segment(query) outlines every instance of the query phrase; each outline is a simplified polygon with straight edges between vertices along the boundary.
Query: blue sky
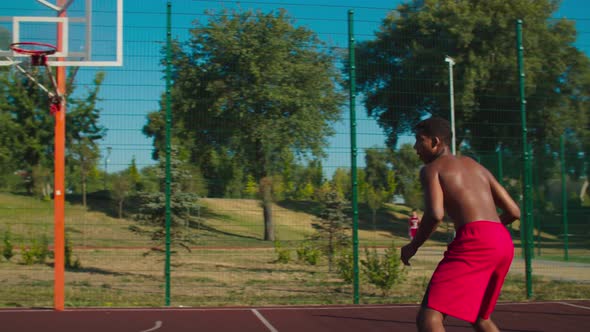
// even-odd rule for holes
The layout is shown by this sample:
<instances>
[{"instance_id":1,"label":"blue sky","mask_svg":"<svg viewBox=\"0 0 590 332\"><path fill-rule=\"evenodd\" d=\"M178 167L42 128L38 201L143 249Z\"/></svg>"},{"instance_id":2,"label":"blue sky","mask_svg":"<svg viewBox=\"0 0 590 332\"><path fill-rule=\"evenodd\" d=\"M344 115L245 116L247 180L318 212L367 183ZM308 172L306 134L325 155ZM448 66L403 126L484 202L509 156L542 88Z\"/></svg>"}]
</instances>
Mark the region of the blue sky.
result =
<instances>
[{"instance_id":1,"label":"blue sky","mask_svg":"<svg viewBox=\"0 0 590 332\"><path fill-rule=\"evenodd\" d=\"M107 74L101 93L101 123L108 128L107 138L101 143L102 152L106 151L106 147L113 148L106 165L109 172L125 169L134 157L140 167L151 164L151 142L141 132L147 113L158 110L158 102L164 87L160 50L166 34L166 0L124 0L124 66L120 68L107 68ZM202 22L207 18L203 14L204 10L227 8L260 9L266 12L278 8L285 8L296 23L315 31L321 39L332 46L345 49L347 45L347 11L353 8L355 15L355 35L357 41L370 39L385 15L402 1L367 0L363 1L341 0L312 1L308 0L263 0L241 1L176 0L172 2L173 37L185 38L194 18ZM342 121L334 126L337 134L329 140L329 146L326 151L330 155L323 163L328 176L336 167L350 167L349 145L349 128L348 109L344 109ZM565 17L576 21L579 34L577 46L590 55L590 0L563 0L561 9L553 16L557 18ZM385 138L381 130L372 119L367 118L358 97L357 112L358 132L358 147L360 152L369 147L384 147ZM31 15L27 8L39 8L35 0L21 0L18 5L0 4L1 15ZM95 72L102 68L83 68L78 74L75 81L82 91L91 81ZM405 136L400 139L401 143L413 141L411 137ZM358 158L359 166L365 164L362 152ZM106 157L103 153L100 166L105 165ZM441 58L441 66L447 65Z\"/></svg>"},{"instance_id":2,"label":"blue sky","mask_svg":"<svg viewBox=\"0 0 590 332\"><path fill-rule=\"evenodd\" d=\"M172 31L174 37L182 39L188 37L188 29L195 18L201 21L207 20L203 12L208 9L234 8L238 6L244 9L258 9L268 11L279 8L285 8L298 25L304 26L316 32L320 38L331 46L346 49L348 44L347 15L349 9L355 9L355 33L357 41L370 38L387 12L395 7L398 1L365 1L360 6L358 1L324 1L320 3L308 0L302 1L263 0L244 1L237 4L233 1L200 1L182 0L172 2ZM141 74L141 81L158 82L149 87L144 86L134 91L140 95L130 98L135 100L134 111L122 110L106 113L104 119L109 128L109 135L102 146L113 146L109 164L109 171L122 169L128 166L130 157L135 156L139 165L144 165L154 162L149 159L152 144L142 136L139 130L145 123L145 117L135 115L139 106L151 111L158 109L157 99L163 87L162 73L155 71ZM127 45L138 44L146 30L162 35L166 17L159 15L166 10L166 1L152 1L142 4L137 1L127 0L124 7L128 13L125 18ZM343 109L343 120L333 126L337 134L329 139L329 146L326 150L329 156L323 163L328 177L337 167L350 167L349 146L349 122L348 109ZM375 121L366 117L359 100L357 105L358 125L358 146L360 152L369 147L378 146L383 147L385 138L381 129L376 126ZM127 70L141 70L141 66L153 69L153 64L137 62L137 50L129 50L126 45L126 52L130 53L126 62ZM116 75L121 86L135 86L137 79L130 79L133 74L121 77L125 71L114 70L110 76ZM116 110L121 105L119 101L107 101L105 105L107 109ZM144 50L156 55L159 44L152 43L154 49ZM364 157L362 153L358 157L359 165L364 164ZM128 127L139 128L134 131L124 130ZM130 114L122 118L121 113ZM143 48L147 43L141 42ZM108 119L111 114L114 119ZM146 97L150 95L156 98ZM117 91L115 95L121 94Z\"/></svg>"}]
</instances>

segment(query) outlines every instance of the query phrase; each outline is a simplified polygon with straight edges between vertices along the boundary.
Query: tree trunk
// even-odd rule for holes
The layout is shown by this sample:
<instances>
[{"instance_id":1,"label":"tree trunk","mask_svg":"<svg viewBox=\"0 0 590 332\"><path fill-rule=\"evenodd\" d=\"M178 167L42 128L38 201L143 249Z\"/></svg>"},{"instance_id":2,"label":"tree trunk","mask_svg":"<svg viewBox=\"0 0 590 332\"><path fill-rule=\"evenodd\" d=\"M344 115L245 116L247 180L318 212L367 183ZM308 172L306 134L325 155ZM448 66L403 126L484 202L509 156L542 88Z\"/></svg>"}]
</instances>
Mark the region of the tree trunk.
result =
<instances>
[{"instance_id":1,"label":"tree trunk","mask_svg":"<svg viewBox=\"0 0 590 332\"><path fill-rule=\"evenodd\" d=\"M118 210L118 218L121 219L122 219L123 215L123 205L124 201L122 198L120 201L119 199Z\"/></svg>"},{"instance_id":2,"label":"tree trunk","mask_svg":"<svg viewBox=\"0 0 590 332\"><path fill-rule=\"evenodd\" d=\"M582 186L579 194L580 202L582 202L584 201L584 197L587 190L589 186L589 183L587 179L585 179Z\"/></svg>"},{"instance_id":3,"label":"tree trunk","mask_svg":"<svg viewBox=\"0 0 590 332\"><path fill-rule=\"evenodd\" d=\"M87 208L87 184L86 177L84 176L82 176L82 197L83 207Z\"/></svg>"},{"instance_id":4,"label":"tree trunk","mask_svg":"<svg viewBox=\"0 0 590 332\"><path fill-rule=\"evenodd\" d=\"M44 199L46 198L50 198L52 193L52 189L50 183L46 182L42 187L42 194Z\"/></svg>"},{"instance_id":5,"label":"tree trunk","mask_svg":"<svg viewBox=\"0 0 590 332\"><path fill-rule=\"evenodd\" d=\"M266 177L261 180L261 188L263 208L264 224L264 241L275 241L274 228L272 218L272 180L268 177Z\"/></svg>"},{"instance_id":6,"label":"tree trunk","mask_svg":"<svg viewBox=\"0 0 590 332\"><path fill-rule=\"evenodd\" d=\"M373 209L372 212L372 219L373 231L376 231L376 219L377 209Z\"/></svg>"}]
</instances>

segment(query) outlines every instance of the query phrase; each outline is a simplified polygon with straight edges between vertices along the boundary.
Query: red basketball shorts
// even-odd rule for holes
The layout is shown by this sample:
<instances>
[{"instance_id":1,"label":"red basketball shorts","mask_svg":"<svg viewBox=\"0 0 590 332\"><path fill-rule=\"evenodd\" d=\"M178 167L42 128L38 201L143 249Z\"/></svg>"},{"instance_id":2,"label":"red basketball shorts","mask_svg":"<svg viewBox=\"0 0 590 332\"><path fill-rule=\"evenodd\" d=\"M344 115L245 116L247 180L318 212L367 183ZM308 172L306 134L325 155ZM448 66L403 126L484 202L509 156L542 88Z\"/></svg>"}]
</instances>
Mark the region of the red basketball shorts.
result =
<instances>
[{"instance_id":1,"label":"red basketball shorts","mask_svg":"<svg viewBox=\"0 0 590 332\"><path fill-rule=\"evenodd\" d=\"M511 237L505 226L498 222L484 221L475 221L464 225L457 230L455 239L450 243L444 257L435 270L423 300L422 305L448 315L473 323L479 318L488 319L493 311L499 296L501 288L512 261L514 253L514 248Z\"/></svg>"}]
</instances>

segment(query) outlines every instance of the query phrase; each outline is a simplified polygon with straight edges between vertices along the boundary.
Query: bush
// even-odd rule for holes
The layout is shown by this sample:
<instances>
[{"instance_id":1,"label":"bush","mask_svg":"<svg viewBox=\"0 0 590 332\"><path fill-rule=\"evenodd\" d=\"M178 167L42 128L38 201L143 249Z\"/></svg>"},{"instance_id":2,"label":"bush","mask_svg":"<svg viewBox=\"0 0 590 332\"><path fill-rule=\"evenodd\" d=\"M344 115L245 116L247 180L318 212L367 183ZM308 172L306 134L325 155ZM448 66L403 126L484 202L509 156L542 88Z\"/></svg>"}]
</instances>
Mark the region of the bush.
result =
<instances>
[{"instance_id":1,"label":"bush","mask_svg":"<svg viewBox=\"0 0 590 332\"><path fill-rule=\"evenodd\" d=\"M312 243L308 241L304 241L299 246L296 251L298 260L307 264L312 265L317 265L319 261L321 253L321 250L315 247Z\"/></svg>"},{"instance_id":2,"label":"bush","mask_svg":"<svg viewBox=\"0 0 590 332\"><path fill-rule=\"evenodd\" d=\"M41 264L45 263L46 259L51 256L51 252L48 248L49 246L49 242L48 238L45 234L41 237L41 241L35 241L34 240L32 249L34 258L37 263L41 263Z\"/></svg>"},{"instance_id":3,"label":"bush","mask_svg":"<svg viewBox=\"0 0 590 332\"><path fill-rule=\"evenodd\" d=\"M9 230L5 230L4 237L3 241L4 245L2 249L2 254L5 259L9 261L11 260L11 259L14 255L14 250L11 239L12 238L11 234Z\"/></svg>"},{"instance_id":4,"label":"bush","mask_svg":"<svg viewBox=\"0 0 590 332\"><path fill-rule=\"evenodd\" d=\"M275 252L276 252L278 256L276 262L279 263L286 264L290 262L291 260L291 253L289 249L286 249L282 248L282 244L278 240L274 242L275 246Z\"/></svg>"},{"instance_id":5,"label":"bush","mask_svg":"<svg viewBox=\"0 0 590 332\"><path fill-rule=\"evenodd\" d=\"M384 256L381 258L375 249L370 250L365 247L365 255L366 259L361 260L363 271L367 278L368 282L374 285L382 291L384 296L386 296L394 285L400 282L404 279L405 273L401 260L397 253L394 243L392 243L390 247L386 249Z\"/></svg>"},{"instance_id":6,"label":"bush","mask_svg":"<svg viewBox=\"0 0 590 332\"><path fill-rule=\"evenodd\" d=\"M26 265L30 265L38 263L41 264L45 263L46 259L51 256L51 252L48 248L49 244L49 241L46 235L43 235L40 240L33 240L32 244L29 248L25 247L21 247L21 257L22 263Z\"/></svg>"},{"instance_id":7,"label":"bush","mask_svg":"<svg viewBox=\"0 0 590 332\"><path fill-rule=\"evenodd\" d=\"M27 248L23 246L22 248L21 246L21 260L22 264L27 265L31 265L35 263L35 256L33 251L32 248Z\"/></svg>"},{"instance_id":8,"label":"bush","mask_svg":"<svg viewBox=\"0 0 590 332\"><path fill-rule=\"evenodd\" d=\"M354 258L352 250L343 250L338 252L336 256L336 268L338 275L342 278L345 283L352 283L354 279Z\"/></svg>"},{"instance_id":9,"label":"bush","mask_svg":"<svg viewBox=\"0 0 590 332\"><path fill-rule=\"evenodd\" d=\"M74 261L73 259L73 250L71 242L68 236L66 236L65 241L65 267L71 269L77 269L81 268L81 263L78 257L76 257Z\"/></svg>"}]
</instances>

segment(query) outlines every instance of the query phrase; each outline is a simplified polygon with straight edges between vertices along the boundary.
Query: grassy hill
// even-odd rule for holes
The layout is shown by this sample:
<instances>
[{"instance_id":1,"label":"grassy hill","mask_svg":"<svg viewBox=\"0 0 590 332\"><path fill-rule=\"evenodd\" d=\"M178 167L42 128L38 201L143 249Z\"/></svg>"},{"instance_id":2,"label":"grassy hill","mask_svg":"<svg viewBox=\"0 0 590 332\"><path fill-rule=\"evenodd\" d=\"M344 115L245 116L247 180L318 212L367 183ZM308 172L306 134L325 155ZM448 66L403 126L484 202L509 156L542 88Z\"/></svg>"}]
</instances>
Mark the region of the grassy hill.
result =
<instances>
[{"instance_id":1,"label":"grassy hill","mask_svg":"<svg viewBox=\"0 0 590 332\"><path fill-rule=\"evenodd\" d=\"M226 199L207 198L199 200L201 207L191 213L200 217L202 221L199 225L186 225L189 242L196 246L218 246L222 247L245 246L273 246L262 240L263 230L263 220L262 209L258 200L244 199ZM89 247L148 247L154 245L146 235L140 235L131 231L130 227L137 223L129 213L122 220L115 217L115 203L105 198L104 195L90 195L87 209L82 206L76 196L71 196L66 205L66 232L74 246ZM9 231L16 246L24 245L43 236L53 239L53 202L41 200L28 196L0 192L0 232ZM388 245L392 240L401 245L408 241L407 232L407 216L410 208L391 204L384 207L377 212L374 224L372 213L361 204L359 211L359 240L362 245ZM273 217L276 239L282 242L301 241L314 232L312 224L321 210L321 206L317 202L305 201L283 201L273 206ZM443 226L436 234L433 243L445 244L449 236L448 226ZM136 210L131 201L126 207L127 212Z\"/></svg>"},{"instance_id":2,"label":"grassy hill","mask_svg":"<svg viewBox=\"0 0 590 332\"><path fill-rule=\"evenodd\" d=\"M334 271L330 271L325 258L321 259L318 265L309 265L297 260L294 247L314 230L311 225L321 208L316 202L281 202L273 207L276 234L283 246L291 249L291 261L286 264L279 263L273 244L262 240L262 210L257 200L219 199L202 199L200 208L192 213L201 217L203 222L197 225L187 225L187 236L194 247L189 251L178 251L171 256L172 304L190 306L217 305L315 304L350 303L352 296L352 286L345 283ZM138 223L131 218L118 219L114 217L114 204L100 195L92 195L89 206L84 209L73 196L66 206L66 231L74 247L74 257L80 260L82 267L66 270L66 297L68 306L125 306L161 306L163 302L164 268L164 254L148 250L154 245L148 235L140 235L129 229ZM26 196L0 193L0 236L9 229L17 255L10 260L0 257L0 279L3 283L0 293L0 306L52 306L53 268L51 259L41 263L27 264L22 261L22 246L30 246L44 235L51 241L53 237L53 202L42 201ZM437 247L423 249L413 261L412 267L405 270L408 278L388 296L383 296L379 290L361 279L361 303L419 303L430 274L441 256L449 234L444 225L428 245ZM371 212L361 205L359 227L360 245L389 245L393 240L398 246L407 242L407 207L389 205L377 212L374 224ZM590 284L537 278L535 282L537 299L588 298ZM509 277L500 300L507 301L524 300L524 279L519 273ZM561 265L555 274L566 274ZM127 211L134 210L131 203Z\"/></svg>"}]
</instances>

